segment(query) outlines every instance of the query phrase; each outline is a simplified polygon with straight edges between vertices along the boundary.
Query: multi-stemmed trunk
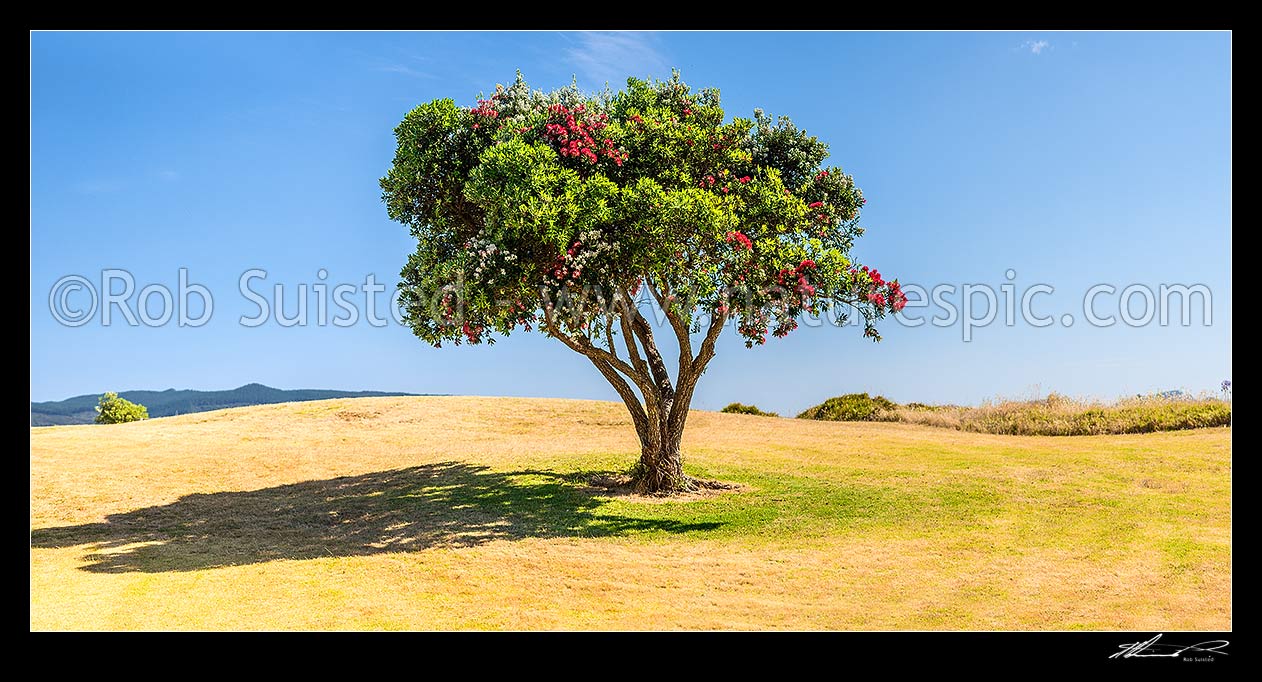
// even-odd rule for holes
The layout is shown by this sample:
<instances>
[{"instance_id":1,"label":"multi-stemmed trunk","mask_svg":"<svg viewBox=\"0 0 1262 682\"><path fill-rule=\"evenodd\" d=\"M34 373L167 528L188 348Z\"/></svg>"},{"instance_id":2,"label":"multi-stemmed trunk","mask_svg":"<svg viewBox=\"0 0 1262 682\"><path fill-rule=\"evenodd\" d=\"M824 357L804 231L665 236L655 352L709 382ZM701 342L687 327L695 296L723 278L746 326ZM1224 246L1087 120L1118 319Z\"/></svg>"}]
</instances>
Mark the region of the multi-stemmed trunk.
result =
<instances>
[{"instance_id":1,"label":"multi-stemmed trunk","mask_svg":"<svg viewBox=\"0 0 1262 682\"><path fill-rule=\"evenodd\" d=\"M679 360L673 380L659 351L650 325L633 303L629 292L621 289L615 296L617 304L604 318L604 349L594 344L590 335L564 333L550 312L545 319L548 331L574 350L586 356L616 390L629 411L641 444L641 455L634 474L635 491L646 494L664 494L695 489L700 482L685 475L682 466L681 442L694 388L714 354L714 344L728 316L722 312L712 314L701 348L694 357L690 335L692 320L682 318L672 309L670 296L646 280L646 286L664 312L679 345ZM619 326L627 358L621 357L614 342L614 324Z\"/></svg>"},{"instance_id":2,"label":"multi-stemmed trunk","mask_svg":"<svg viewBox=\"0 0 1262 682\"><path fill-rule=\"evenodd\" d=\"M653 493L687 490L693 487L691 480L683 473L681 443L688 406L683 404L678 417L674 422L668 418L663 423L647 425L644 429L636 428L641 442L641 456L635 470L635 485L638 492Z\"/></svg>"},{"instance_id":3,"label":"multi-stemmed trunk","mask_svg":"<svg viewBox=\"0 0 1262 682\"><path fill-rule=\"evenodd\" d=\"M692 482L682 471L682 456L679 439L675 438L673 442L658 444L642 442L641 457L636 469L635 482L636 490L645 493L656 493L687 490L692 487Z\"/></svg>"}]
</instances>

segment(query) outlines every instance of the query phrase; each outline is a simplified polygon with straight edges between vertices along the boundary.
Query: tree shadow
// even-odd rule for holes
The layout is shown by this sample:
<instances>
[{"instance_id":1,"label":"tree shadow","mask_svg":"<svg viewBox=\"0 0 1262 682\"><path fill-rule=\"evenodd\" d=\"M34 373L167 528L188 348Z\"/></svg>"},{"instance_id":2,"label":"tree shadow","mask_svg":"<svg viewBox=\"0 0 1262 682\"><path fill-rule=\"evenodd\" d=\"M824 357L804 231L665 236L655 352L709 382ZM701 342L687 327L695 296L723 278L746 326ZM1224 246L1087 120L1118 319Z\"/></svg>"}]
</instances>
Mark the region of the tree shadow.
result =
<instances>
[{"instance_id":1,"label":"tree shadow","mask_svg":"<svg viewBox=\"0 0 1262 682\"><path fill-rule=\"evenodd\" d=\"M684 523L667 519L642 519L597 512L608 502L572 484L569 476L540 471L494 472L482 466L449 462L245 491L187 495L172 503L109 515L104 522L34 529L30 535L33 548L89 547L82 570L100 573L187 571L288 559L355 556L420 550L428 548L473 546L495 540L535 537L596 537L655 531L678 533L713 530L723 524L716 522Z\"/></svg>"}]
</instances>

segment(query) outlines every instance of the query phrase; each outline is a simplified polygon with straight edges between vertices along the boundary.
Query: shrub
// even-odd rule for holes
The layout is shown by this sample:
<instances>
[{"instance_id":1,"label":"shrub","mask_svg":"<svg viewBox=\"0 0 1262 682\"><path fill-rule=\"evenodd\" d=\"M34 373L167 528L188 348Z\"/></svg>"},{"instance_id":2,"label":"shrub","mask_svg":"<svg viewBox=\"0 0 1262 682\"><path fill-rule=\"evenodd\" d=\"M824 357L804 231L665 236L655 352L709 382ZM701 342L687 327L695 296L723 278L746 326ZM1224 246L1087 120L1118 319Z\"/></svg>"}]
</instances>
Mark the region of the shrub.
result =
<instances>
[{"instance_id":1,"label":"shrub","mask_svg":"<svg viewBox=\"0 0 1262 682\"><path fill-rule=\"evenodd\" d=\"M95 422L99 424L113 424L137 421L150 418L146 407L121 398L115 392L108 392L102 395L96 408L97 414Z\"/></svg>"},{"instance_id":2,"label":"shrub","mask_svg":"<svg viewBox=\"0 0 1262 682\"><path fill-rule=\"evenodd\" d=\"M779 417L778 413L763 411L753 405L745 405L738 402L734 402L719 410L724 413L743 414L759 416Z\"/></svg>"},{"instance_id":3,"label":"shrub","mask_svg":"<svg viewBox=\"0 0 1262 682\"><path fill-rule=\"evenodd\" d=\"M837 396L828 400L799 414L797 418L836 421L890 421L895 419L895 412L899 405L881 396L869 396L867 392Z\"/></svg>"}]
</instances>

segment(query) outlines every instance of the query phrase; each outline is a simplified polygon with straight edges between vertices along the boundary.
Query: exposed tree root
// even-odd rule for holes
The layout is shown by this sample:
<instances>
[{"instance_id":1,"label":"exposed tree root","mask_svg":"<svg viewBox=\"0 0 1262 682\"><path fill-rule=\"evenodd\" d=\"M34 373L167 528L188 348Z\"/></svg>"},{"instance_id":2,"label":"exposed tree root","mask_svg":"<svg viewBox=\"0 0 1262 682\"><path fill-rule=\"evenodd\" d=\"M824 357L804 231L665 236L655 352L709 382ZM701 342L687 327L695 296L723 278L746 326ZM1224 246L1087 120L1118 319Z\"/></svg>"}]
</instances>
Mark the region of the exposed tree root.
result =
<instances>
[{"instance_id":1,"label":"exposed tree root","mask_svg":"<svg viewBox=\"0 0 1262 682\"><path fill-rule=\"evenodd\" d=\"M660 489L656 491L650 491L641 485L642 481L632 474L608 472L591 474L581 474L573 480L591 487L618 494L651 497L665 499L676 496L683 497L705 495L710 492L739 490L744 487L740 484L699 478L688 476L683 477L682 485L673 489Z\"/></svg>"},{"instance_id":2,"label":"exposed tree root","mask_svg":"<svg viewBox=\"0 0 1262 682\"><path fill-rule=\"evenodd\" d=\"M642 476L633 478L631 486L635 494L658 497L664 497L694 493L704 490L733 490L741 488L739 484L699 478L684 475L673 481L658 481Z\"/></svg>"},{"instance_id":3,"label":"exposed tree root","mask_svg":"<svg viewBox=\"0 0 1262 682\"><path fill-rule=\"evenodd\" d=\"M739 484L707 479L701 479L690 477L686 477L699 489L722 490L734 490L743 487Z\"/></svg>"}]
</instances>

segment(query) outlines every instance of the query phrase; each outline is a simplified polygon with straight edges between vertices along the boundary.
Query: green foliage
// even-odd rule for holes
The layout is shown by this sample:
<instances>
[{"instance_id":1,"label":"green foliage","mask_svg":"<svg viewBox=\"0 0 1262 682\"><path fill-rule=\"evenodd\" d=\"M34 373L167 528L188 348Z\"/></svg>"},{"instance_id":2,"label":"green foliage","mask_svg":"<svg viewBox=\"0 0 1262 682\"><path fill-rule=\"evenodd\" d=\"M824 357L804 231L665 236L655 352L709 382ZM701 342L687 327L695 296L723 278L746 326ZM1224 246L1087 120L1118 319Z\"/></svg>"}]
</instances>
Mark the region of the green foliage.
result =
<instances>
[{"instance_id":1,"label":"green foliage","mask_svg":"<svg viewBox=\"0 0 1262 682\"><path fill-rule=\"evenodd\" d=\"M102 395L96 408L98 413L95 421L99 424L113 424L137 421L149 418L147 408L142 405L138 405L120 397L115 392L107 392Z\"/></svg>"},{"instance_id":2,"label":"green foliage","mask_svg":"<svg viewBox=\"0 0 1262 682\"><path fill-rule=\"evenodd\" d=\"M753 405L747 405L737 402L733 402L720 410L720 412L725 413L743 414L759 416L779 417L778 413L763 411Z\"/></svg>"},{"instance_id":3,"label":"green foliage","mask_svg":"<svg viewBox=\"0 0 1262 682\"><path fill-rule=\"evenodd\" d=\"M849 250L860 233L859 211L865 200L851 177L835 167L821 166L829 148L784 117L775 120L758 110L751 119L726 120L717 89L691 90L676 74L669 81L628 80L626 90L587 97L573 86L546 93L530 89L522 77L471 107L458 107L452 99L433 100L410 111L396 129L397 149L391 168L380 182L389 217L408 226L418 245L402 272L401 303L412 332L429 344L494 342L494 335L541 326L551 335L585 336L595 344L609 345L620 330L610 311L613 301L633 299L648 283L658 304L677 314L686 328L699 329L701 315L737 321L737 329L751 346L795 329L797 316L840 306L839 322L855 311L863 316L866 336L879 339L873 322L904 305L900 286L854 263Z\"/></svg>"},{"instance_id":4,"label":"green foliage","mask_svg":"<svg viewBox=\"0 0 1262 682\"><path fill-rule=\"evenodd\" d=\"M866 393L848 394L831 398L818 405L803 411L797 418L832 421L890 421L893 417L893 412L898 406L882 396L870 396Z\"/></svg>"}]
</instances>

